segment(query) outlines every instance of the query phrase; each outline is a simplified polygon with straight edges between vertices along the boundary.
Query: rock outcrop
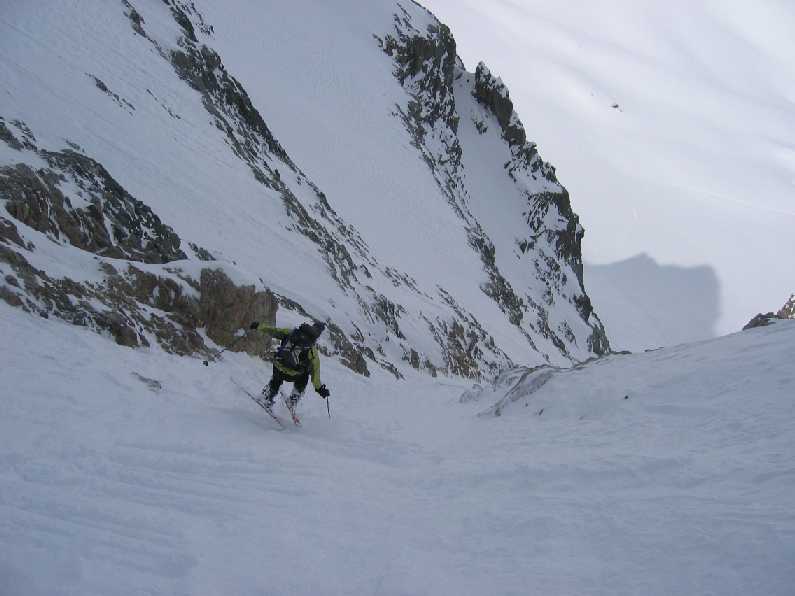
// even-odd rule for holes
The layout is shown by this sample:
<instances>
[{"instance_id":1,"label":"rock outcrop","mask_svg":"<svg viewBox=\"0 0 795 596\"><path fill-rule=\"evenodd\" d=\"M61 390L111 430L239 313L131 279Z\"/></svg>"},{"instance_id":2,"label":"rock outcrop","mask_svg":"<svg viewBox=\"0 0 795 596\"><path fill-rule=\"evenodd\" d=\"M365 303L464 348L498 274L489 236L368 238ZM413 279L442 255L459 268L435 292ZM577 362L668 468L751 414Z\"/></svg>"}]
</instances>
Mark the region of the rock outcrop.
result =
<instances>
[{"instance_id":1,"label":"rock outcrop","mask_svg":"<svg viewBox=\"0 0 795 596\"><path fill-rule=\"evenodd\" d=\"M258 292L253 285L243 286L236 286L222 269L202 269L200 281L199 317L209 337L218 344L227 346L235 342L241 330L247 330L251 321L259 321L271 325L275 323L278 306L275 297L270 291ZM260 333L249 333L246 337L235 343L235 350L256 354L262 352L266 344Z\"/></svg>"},{"instance_id":2,"label":"rock outcrop","mask_svg":"<svg viewBox=\"0 0 795 596\"><path fill-rule=\"evenodd\" d=\"M3 140L21 153L31 152L46 162L49 166L36 169L22 162L14 165L0 167L0 196L6 201L5 209L12 217L57 241L65 241L77 248L103 256L152 263L164 263L187 258L180 246L180 238L149 207L132 196L95 160L72 149L49 151L35 146L35 138L23 123L16 123L18 128L25 133L24 141L19 141L0 118Z\"/></svg>"},{"instance_id":3,"label":"rock outcrop","mask_svg":"<svg viewBox=\"0 0 795 596\"><path fill-rule=\"evenodd\" d=\"M486 278L480 285L482 291L491 298L525 337L531 350L538 350L533 338L537 333L549 340L562 355L570 357L570 347L578 341L571 325L565 322L550 325L549 308L562 299L568 302L591 331L585 341L590 351L596 354L609 353L610 347L603 325L596 315L584 288L581 244L584 230L572 209L568 193L556 178L554 168L541 159L534 143L528 141L524 126L515 111L507 87L481 62L473 75L467 72L456 54L456 44L449 29L435 20L425 29L418 27L407 10L401 6L401 12L394 15L394 31L376 38L381 49L393 59L393 73L410 96L406 106L398 106L398 114L452 209L461 219L467 232L469 244L480 256ZM463 166L463 149L458 135L461 118L456 101L456 85L467 87L469 92L496 120L511 156L504 169L526 201L527 236L517 242L516 249L529 260L528 277L546 289L539 295L523 291L500 270L493 239L472 214L466 173ZM479 134L485 134L489 127L484 120L476 120L475 126ZM459 352L444 341L443 349L446 354ZM570 277L576 280L575 290L571 291ZM469 367L453 367L461 374Z\"/></svg>"},{"instance_id":4,"label":"rock outcrop","mask_svg":"<svg viewBox=\"0 0 795 596\"><path fill-rule=\"evenodd\" d=\"M525 130L517 116L507 88L500 78L494 78L484 62L480 62L477 66L475 73L475 81L473 94L481 104L485 106L495 115L502 130L503 136L510 145L520 147L524 146L527 140Z\"/></svg>"},{"instance_id":5,"label":"rock outcrop","mask_svg":"<svg viewBox=\"0 0 795 596\"><path fill-rule=\"evenodd\" d=\"M795 294L793 294L780 310L776 313L778 317L784 319L795 319Z\"/></svg>"},{"instance_id":6,"label":"rock outcrop","mask_svg":"<svg viewBox=\"0 0 795 596\"><path fill-rule=\"evenodd\" d=\"M795 295L794 293L778 312L760 313L753 317L743 328L744 332L746 330L770 325L777 320L791 319L795 319Z\"/></svg>"},{"instance_id":7,"label":"rock outcrop","mask_svg":"<svg viewBox=\"0 0 795 596\"><path fill-rule=\"evenodd\" d=\"M278 306L270 291L256 291L254 286L238 286L220 269L201 269L200 280L195 280L176 266L164 268L158 273L143 270L127 260L98 259L91 264L97 270L91 281L76 281L67 277L56 277L31 265L30 255L35 248L24 243L15 224L0 216L0 262L12 270L0 282L0 298L10 305L45 318L53 317L109 335L120 345L131 347L146 347L156 343L165 351L181 355L212 357L215 351L205 343L201 331L206 330L207 336L220 346L230 347L253 319L273 324ZM236 342L232 349L259 356L268 346L262 335L252 333L241 341Z\"/></svg>"}]
</instances>

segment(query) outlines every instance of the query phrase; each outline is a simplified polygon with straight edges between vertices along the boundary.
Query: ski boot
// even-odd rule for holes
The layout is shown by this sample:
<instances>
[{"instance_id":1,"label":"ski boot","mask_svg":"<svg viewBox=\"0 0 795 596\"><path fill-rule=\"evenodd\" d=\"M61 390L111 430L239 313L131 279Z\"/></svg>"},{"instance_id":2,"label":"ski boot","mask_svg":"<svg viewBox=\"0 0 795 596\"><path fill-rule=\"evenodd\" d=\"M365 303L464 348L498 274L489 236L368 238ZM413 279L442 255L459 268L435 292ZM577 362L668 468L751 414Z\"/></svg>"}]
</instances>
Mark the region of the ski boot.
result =
<instances>
[{"instance_id":1,"label":"ski boot","mask_svg":"<svg viewBox=\"0 0 795 596\"><path fill-rule=\"evenodd\" d=\"M275 395L270 392L270 387L266 385L262 390L262 396L260 400L257 400L267 412L272 413L273 408L275 400Z\"/></svg>"},{"instance_id":2,"label":"ski boot","mask_svg":"<svg viewBox=\"0 0 795 596\"><path fill-rule=\"evenodd\" d=\"M301 397L301 393L293 392L285 401L285 405L290 413L293 423L297 426L301 425L300 419L297 415L296 410L298 403Z\"/></svg>"}]
</instances>

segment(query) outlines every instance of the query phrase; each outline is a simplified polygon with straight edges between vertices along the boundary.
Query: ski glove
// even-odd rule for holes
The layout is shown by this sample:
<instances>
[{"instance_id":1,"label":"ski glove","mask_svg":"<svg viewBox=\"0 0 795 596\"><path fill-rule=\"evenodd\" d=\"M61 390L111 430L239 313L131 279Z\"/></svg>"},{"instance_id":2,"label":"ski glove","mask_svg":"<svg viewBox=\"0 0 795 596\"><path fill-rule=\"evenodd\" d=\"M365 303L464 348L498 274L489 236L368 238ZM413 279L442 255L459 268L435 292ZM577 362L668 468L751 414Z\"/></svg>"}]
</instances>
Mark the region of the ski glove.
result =
<instances>
[{"instance_id":1,"label":"ski glove","mask_svg":"<svg viewBox=\"0 0 795 596\"><path fill-rule=\"evenodd\" d=\"M330 391L326 388L325 384L318 388L317 393L324 399L329 397L330 395Z\"/></svg>"},{"instance_id":2,"label":"ski glove","mask_svg":"<svg viewBox=\"0 0 795 596\"><path fill-rule=\"evenodd\" d=\"M251 330L255 330L258 328L259 324L259 322L255 321L250 324L250 328Z\"/></svg>"}]
</instances>

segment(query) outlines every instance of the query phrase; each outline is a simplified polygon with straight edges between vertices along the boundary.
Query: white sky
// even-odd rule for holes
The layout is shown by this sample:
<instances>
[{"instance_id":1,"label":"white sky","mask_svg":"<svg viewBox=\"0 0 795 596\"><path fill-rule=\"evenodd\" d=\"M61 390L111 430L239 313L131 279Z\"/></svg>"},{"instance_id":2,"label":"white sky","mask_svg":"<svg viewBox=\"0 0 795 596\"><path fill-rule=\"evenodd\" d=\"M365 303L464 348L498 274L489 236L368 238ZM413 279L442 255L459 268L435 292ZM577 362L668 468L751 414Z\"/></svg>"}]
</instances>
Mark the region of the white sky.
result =
<instances>
[{"instance_id":1,"label":"white sky","mask_svg":"<svg viewBox=\"0 0 795 596\"><path fill-rule=\"evenodd\" d=\"M658 262L683 266L708 265L714 268L722 290L718 333L735 331L758 311L777 309L795 289L795 60L795 3L700 2L572 1L557 3L526 0L425 0L424 4L452 29L460 54L470 71L481 59L508 84L515 107L544 158L554 164L586 229L585 258L594 263L611 263L645 251Z\"/></svg>"}]
</instances>

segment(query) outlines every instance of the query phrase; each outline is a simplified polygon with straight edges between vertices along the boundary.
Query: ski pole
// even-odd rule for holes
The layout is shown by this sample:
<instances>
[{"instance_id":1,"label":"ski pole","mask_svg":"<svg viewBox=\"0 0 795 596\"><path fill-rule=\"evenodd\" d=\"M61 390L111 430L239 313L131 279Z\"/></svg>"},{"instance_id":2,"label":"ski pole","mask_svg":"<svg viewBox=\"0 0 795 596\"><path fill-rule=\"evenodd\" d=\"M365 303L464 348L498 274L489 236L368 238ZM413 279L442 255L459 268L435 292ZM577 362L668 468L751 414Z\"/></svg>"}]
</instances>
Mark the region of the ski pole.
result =
<instances>
[{"instance_id":1,"label":"ski pole","mask_svg":"<svg viewBox=\"0 0 795 596\"><path fill-rule=\"evenodd\" d=\"M330 420L331 420L330 407L330 394L326 399L328 415Z\"/></svg>"},{"instance_id":2,"label":"ski pole","mask_svg":"<svg viewBox=\"0 0 795 596\"><path fill-rule=\"evenodd\" d=\"M221 356L224 352L233 348L246 336L241 334L234 342L228 346L224 348L216 354L216 358ZM204 359L203 364L205 366L209 366L209 361Z\"/></svg>"}]
</instances>

